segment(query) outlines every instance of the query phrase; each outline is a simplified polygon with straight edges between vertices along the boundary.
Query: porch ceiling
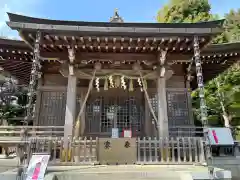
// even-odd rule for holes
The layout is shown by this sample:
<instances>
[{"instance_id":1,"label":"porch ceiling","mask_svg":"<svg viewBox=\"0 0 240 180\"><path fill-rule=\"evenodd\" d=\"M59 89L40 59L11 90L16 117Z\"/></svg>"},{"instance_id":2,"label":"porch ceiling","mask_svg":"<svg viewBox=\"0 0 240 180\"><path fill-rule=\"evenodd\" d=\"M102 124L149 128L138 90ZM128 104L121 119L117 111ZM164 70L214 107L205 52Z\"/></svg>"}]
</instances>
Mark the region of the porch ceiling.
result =
<instances>
[{"instance_id":1,"label":"porch ceiling","mask_svg":"<svg viewBox=\"0 0 240 180\"><path fill-rule=\"evenodd\" d=\"M208 80L220 73L237 61L240 57L240 53L239 44L232 44L214 45L206 46L210 41L213 36L221 32L223 20L217 21L197 23L177 23L173 24L157 23L123 23L64 21L52 20L28 17L9 13L10 22L6 22L11 28L18 31L25 42L21 41L7 40L0 40L0 57L2 57L0 64L5 70L10 71L25 82L28 82L31 65L31 61L33 53L32 48L35 41L36 31L42 31L42 38L40 46L40 53L44 72L60 73L61 64L68 60L68 48L75 48L75 68L82 69L92 69L94 62L101 62L104 69L118 69L129 70L136 61L141 62L143 69L149 70L156 65L160 50L167 50L167 64L175 69L187 68L190 63L193 56L193 39L194 35L198 35L200 39L200 48L202 48L201 56L203 63L204 79Z\"/></svg>"},{"instance_id":2,"label":"porch ceiling","mask_svg":"<svg viewBox=\"0 0 240 180\"><path fill-rule=\"evenodd\" d=\"M32 51L23 41L6 39L0 39L0 67L2 67L3 71L8 72L18 80L20 84L28 84L31 69L33 52Z\"/></svg>"},{"instance_id":3,"label":"porch ceiling","mask_svg":"<svg viewBox=\"0 0 240 180\"><path fill-rule=\"evenodd\" d=\"M137 60L141 61L143 68L147 70L156 62L157 55L154 53L117 53L89 52L83 52L81 53L77 53L76 58L77 58L76 62L75 67L80 69L87 68L91 69L94 63L100 60L100 61L105 69L111 68L114 69L127 69L131 68L133 63ZM9 72L18 79L20 83L28 84L31 67L31 62L33 53L31 48L23 41L4 39L0 39L0 65L4 70ZM216 76L223 71L236 62L240 59L240 43L229 43L231 44L211 45L206 47L201 53L201 57L203 62L203 66L204 78L206 81ZM174 69L184 68L186 69L190 62L192 56L184 54L178 54L168 53L167 57L169 65ZM50 72L55 73L59 73L61 65L58 61L46 59L42 58L43 62L44 72L48 73ZM44 52L51 57L54 57L58 52ZM67 52L64 52L62 58L68 59ZM194 76L194 66L192 66L192 73ZM119 64L117 63L122 62Z\"/></svg>"}]
</instances>

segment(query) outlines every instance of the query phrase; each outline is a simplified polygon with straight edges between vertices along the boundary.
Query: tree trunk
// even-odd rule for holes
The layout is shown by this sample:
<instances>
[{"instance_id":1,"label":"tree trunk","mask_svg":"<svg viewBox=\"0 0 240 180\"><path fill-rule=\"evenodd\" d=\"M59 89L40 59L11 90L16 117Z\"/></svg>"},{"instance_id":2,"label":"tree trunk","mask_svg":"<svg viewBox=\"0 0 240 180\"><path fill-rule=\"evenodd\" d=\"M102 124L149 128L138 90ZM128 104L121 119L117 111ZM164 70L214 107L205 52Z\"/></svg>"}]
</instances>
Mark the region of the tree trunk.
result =
<instances>
[{"instance_id":1,"label":"tree trunk","mask_svg":"<svg viewBox=\"0 0 240 180\"><path fill-rule=\"evenodd\" d=\"M221 116L223 116L224 122L224 126L229 128L230 127L231 117L232 116L230 116L226 113L225 113Z\"/></svg>"}]
</instances>

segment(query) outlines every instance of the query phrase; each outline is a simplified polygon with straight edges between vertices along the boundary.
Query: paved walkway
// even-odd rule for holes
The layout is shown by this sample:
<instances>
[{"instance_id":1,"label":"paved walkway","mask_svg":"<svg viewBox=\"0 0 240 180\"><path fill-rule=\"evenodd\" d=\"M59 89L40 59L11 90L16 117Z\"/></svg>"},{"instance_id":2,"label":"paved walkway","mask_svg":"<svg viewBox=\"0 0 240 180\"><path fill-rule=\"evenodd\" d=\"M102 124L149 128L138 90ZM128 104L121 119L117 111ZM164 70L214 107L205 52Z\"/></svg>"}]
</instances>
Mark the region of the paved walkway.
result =
<instances>
[{"instance_id":1,"label":"paved walkway","mask_svg":"<svg viewBox=\"0 0 240 180\"><path fill-rule=\"evenodd\" d=\"M166 179L177 180L181 179L182 174L186 174L188 172L207 172L206 168L201 166L169 165L170 166L164 165L143 165L145 166L137 165L120 165L116 166L112 165L106 166L103 165L99 166L80 166L76 167L72 166L66 167L52 167L47 169L50 171L60 171L53 174L57 174L58 180L67 180L65 179L73 180L81 178L81 180L91 180L95 178L101 180L108 180L112 179L119 180L128 180L139 179L143 180L148 179L157 180L158 179L164 180Z\"/></svg>"},{"instance_id":2,"label":"paved walkway","mask_svg":"<svg viewBox=\"0 0 240 180\"><path fill-rule=\"evenodd\" d=\"M19 164L17 158L11 159L5 159L7 158L0 157L0 173L3 172L17 168Z\"/></svg>"},{"instance_id":3,"label":"paved walkway","mask_svg":"<svg viewBox=\"0 0 240 180\"><path fill-rule=\"evenodd\" d=\"M189 176L190 172L194 173L198 176L202 177L202 174L208 175L207 168L202 166L184 165L97 165L95 166L49 166L47 169L47 175L46 179L51 178L48 180L52 180L51 176L56 175L59 180L75 180L80 178L82 180L91 180L95 178L101 180L131 180L138 179L145 180L149 179L153 180L157 179L166 180L179 180L181 179L188 180ZM16 168L18 167L18 161L15 157L15 159L0 159L0 172L6 172L3 174L8 174L12 177L15 177L17 172ZM202 179L208 179L207 177Z\"/></svg>"}]
</instances>

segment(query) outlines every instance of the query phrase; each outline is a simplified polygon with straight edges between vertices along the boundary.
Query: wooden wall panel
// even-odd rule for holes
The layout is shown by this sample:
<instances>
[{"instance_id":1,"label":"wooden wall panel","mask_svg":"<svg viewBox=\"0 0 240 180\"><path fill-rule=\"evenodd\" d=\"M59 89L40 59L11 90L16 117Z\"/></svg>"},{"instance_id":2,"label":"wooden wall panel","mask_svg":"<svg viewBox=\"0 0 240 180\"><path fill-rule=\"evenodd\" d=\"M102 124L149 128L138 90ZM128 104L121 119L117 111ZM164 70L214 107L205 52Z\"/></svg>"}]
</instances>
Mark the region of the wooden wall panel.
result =
<instances>
[{"instance_id":1,"label":"wooden wall panel","mask_svg":"<svg viewBox=\"0 0 240 180\"><path fill-rule=\"evenodd\" d=\"M60 74L45 74L43 78L43 83L44 85L59 86L67 86L67 78L64 77Z\"/></svg>"},{"instance_id":2,"label":"wooden wall panel","mask_svg":"<svg viewBox=\"0 0 240 180\"><path fill-rule=\"evenodd\" d=\"M169 80L168 79L166 84L167 88L183 88L185 87L185 83L184 76L174 76L174 74Z\"/></svg>"}]
</instances>

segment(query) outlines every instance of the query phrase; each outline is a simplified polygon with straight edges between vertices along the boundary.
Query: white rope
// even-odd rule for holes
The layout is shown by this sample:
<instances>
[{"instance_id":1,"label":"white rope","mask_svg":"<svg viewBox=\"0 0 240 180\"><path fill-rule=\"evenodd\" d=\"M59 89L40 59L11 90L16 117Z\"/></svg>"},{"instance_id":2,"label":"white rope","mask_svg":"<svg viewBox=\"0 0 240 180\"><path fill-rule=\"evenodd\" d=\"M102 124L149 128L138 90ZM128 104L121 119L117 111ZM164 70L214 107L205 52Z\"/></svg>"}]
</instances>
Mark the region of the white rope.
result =
<instances>
[{"instance_id":1,"label":"white rope","mask_svg":"<svg viewBox=\"0 0 240 180\"><path fill-rule=\"evenodd\" d=\"M157 124L158 120L156 116L151 103L150 100L148 93L146 89L146 87L145 83L142 83L143 88L145 96L147 100L149 108L154 119L155 128L158 130L158 128ZM142 74L140 70L138 70L140 77L142 82L144 82L144 80Z\"/></svg>"},{"instance_id":2,"label":"white rope","mask_svg":"<svg viewBox=\"0 0 240 180\"><path fill-rule=\"evenodd\" d=\"M136 76L129 76L123 73L109 73L103 76L95 76L100 79L105 79L106 77L113 76L124 76L125 78L132 79L137 79L140 77ZM83 71L79 71L79 75L84 76L86 76L88 78L92 78L92 75L84 72ZM156 72L151 72L146 74L142 77L145 78L146 78L150 76Z\"/></svg>"}]
</instances>

